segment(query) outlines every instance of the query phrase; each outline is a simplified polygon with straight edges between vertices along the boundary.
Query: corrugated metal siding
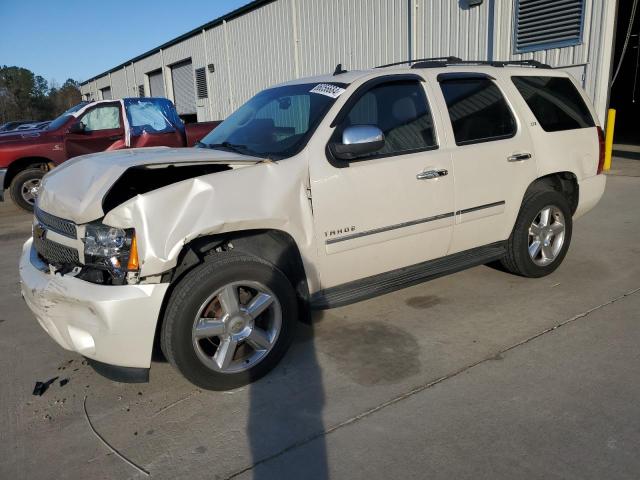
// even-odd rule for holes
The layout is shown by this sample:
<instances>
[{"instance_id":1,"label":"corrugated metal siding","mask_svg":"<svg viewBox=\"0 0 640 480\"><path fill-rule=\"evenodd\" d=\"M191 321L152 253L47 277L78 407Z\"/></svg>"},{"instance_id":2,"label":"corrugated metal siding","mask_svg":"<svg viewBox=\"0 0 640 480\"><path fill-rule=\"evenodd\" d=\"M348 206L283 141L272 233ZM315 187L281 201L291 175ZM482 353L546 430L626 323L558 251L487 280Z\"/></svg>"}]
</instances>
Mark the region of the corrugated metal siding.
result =
<instances>
[{"instance_id":1,"label":"corrugated metal siding","mask_svg":"<svg viewBox=\"0 0 640 480\"><path fill-rule=\"evenodd\" d=\"M227 64L227 59L225 51L225 36L223 27L217 27L205 32L205 36L207 44L208 57L208 63L212 63L215 69L214 73L208 75L208 83L209 95L212 106L211 119L219 119L224 118L230 114L234 109L232 102L232 95Z\"/></svg>"},{"instance_id":2,"label":"corrugated metal siding","mask_svg":"<svg viewBox=\"0 0 640 480\"><path fill-rule=\"evenodd\" d=\"M325 72L331 72L340 61L346 69L362 69L409 58L408 43L409 34L408 7L409 2L405 0L297 0L296 11L297 11L300 60L300 76L307 76Z\"/></svg>"},{"instance_id":3,"label":"corrugated metal siding","mask_svg":"<svg viewBox=\"0 0 640 480\"><path fill-rule=\"evenodd\" d=\"M126 81L125 74L124 70L119 70L111 73L111 91L113 98L122 98L128 96L130 96L127 87Z\"/></svg>"},{"instance_id":4,"label":"corrugated metal siding","mask_svg":"<svg viewBox=\"0 0 640 480\"><path fill-rule=\"evenodd\" d=\"M191 58L195 69L213 64L216 71L207 73L208 99L195 100L200 120L224 118L256 92L270 85L293 78L332 71L339 62L347 69L367 68L413 57L458 56L465 59L534 59L559 67L586 65L586 90L598 104L598 112L603 117L607 94L615 4L606 0L585 0L585 19L582 43L574 46L517 54L514 43L514 0L485 0L480 6L468 8L465 0L277 0L190 38L128 66L123 90L121 77L113 71L111 80L113 96L128 95L141 84L146 84L144 77L148 72ZM97 96L97 90L110 84L106 75L83 87L82 91ZM173 92L170 70L165 70L167 94ZM494 15L489 14L493 5Z\"/></svg>"},{"instance_id":5,"label":"corrugated metal siding","mask_svg":"<svg viewBox=\"0 0 640 480\"><path fill-rule=\"evenodd\" d=\"M191 58L193 65L203 66L204 62L204 52L201 36L197 36L185 40L176 45L172 46L165 50L163 50L163 56L166 67L181 62L187 59Z\"/></svg>"},{"instance_id":6,"label":"corrugated metal siding","mask_svg":"<svg viewBox=\"0 0 640 480\"><path fill-rule=\"evenodd\" d=\"M132 69L135 69L135 84L144 84L145 80L145 75L148 73L162 68L161 55L158 53L143 59L135 63Z\"/></svg>"},{"instance_id":7,"label":"corrugated metal siding","mask_svg":"<svg viewBox=\"0 0 640 480\"><path fill-rule=\"evenodd\" d=\"M96 79L95 85L96 84L96 89L100 90L106 87L110 87L110 84L109 75L104 75L106 76Z\"/></svg>"},{"instance_id":8,"label":"corrugated metal siding","mask_svg":"<svg viewBox=\"0 0 640 480\"><path fill-rule=\"evenodd\" d=\"M226 30L229 54L229 68L233 91L233 104L235 109L266 86L282 82L295 77L294 39L291 9L291 0L285 0L269 4L257 10L230 21L226 25ZM224 44L217 47L225 49Z\"/></svg>"},{"instance_id":9,"label":"corrugated metal siding","mask_svg":"<svg viewBox=\"0 0 640 480\"><path fill-rule=\"evenodd\" d=\"M415 0L415 41L416 45L415 58L426 58L446 56L456 56L464 59L481 60L488 60L488 18L489 0L485 1L481 6L470 8L461 8L459 1L433 0ZM507 3L505 0L500 3Z\"/></svg>"}]
</instances>

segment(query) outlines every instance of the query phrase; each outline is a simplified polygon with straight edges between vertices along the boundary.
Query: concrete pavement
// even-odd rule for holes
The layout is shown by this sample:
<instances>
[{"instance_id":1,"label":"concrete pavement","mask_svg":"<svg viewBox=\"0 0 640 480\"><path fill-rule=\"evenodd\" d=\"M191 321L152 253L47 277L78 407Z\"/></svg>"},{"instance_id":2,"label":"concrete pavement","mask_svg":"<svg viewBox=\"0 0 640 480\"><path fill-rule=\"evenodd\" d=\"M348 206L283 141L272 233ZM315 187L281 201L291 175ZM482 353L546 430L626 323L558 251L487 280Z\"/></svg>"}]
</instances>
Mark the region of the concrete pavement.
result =
<instances>
[{"instance_id":1,"label":"concrete pavement","mask_svg":"<svg viewBox=\"0 0 640 480\"><path fill-rule=\"evenodd\" d=\"M480 267L358 304L317 314L311 326L301 325L293 348L275 371L254 385L229 392L205 392L194 388L162 361L154 362L149 385L115 384L95 374L78 355L61 350L39 327L20 298L17 282L17 256L31 220L8 204L0 204L0 410L0 478L147 478L208 478L639 478L640 466L635 454L640 441L638 326L640 299L640 228L637 208L640 203L640 182L634 161L615 161L603 202L592 212L575 223L572 246L564 264L551 276L537 280L521 279L487 267ZM41 398L30 395L35 382L57 376L71 380L63 387L56 381ZM97 432L143 472L124 462L102 444L89 427L82 405L86 396L86 410Z\"/></svg>"}]
</instances>

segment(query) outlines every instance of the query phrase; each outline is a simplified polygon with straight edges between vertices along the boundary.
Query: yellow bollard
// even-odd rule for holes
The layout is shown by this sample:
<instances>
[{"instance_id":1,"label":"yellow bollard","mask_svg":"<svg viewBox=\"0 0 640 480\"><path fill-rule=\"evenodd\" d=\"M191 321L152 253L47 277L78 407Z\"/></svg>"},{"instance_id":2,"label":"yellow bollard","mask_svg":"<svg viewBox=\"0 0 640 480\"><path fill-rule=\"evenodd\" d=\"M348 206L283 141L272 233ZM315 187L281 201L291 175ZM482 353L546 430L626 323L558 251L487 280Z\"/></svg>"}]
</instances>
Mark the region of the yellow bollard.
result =
<instances>
[{"instance_id":1,"label":"yellow bollard","mask_svg":"<svg viewBox=\"0 0 640 480\"><path fill-rule=\"evenodd\" d=\"M603 169L605 171L609 171L611 167L614 136L614 132L616 115L616 109L609 109L608 112L606 128L605 147L605 159Z\"/></svg>"}]
</instances>

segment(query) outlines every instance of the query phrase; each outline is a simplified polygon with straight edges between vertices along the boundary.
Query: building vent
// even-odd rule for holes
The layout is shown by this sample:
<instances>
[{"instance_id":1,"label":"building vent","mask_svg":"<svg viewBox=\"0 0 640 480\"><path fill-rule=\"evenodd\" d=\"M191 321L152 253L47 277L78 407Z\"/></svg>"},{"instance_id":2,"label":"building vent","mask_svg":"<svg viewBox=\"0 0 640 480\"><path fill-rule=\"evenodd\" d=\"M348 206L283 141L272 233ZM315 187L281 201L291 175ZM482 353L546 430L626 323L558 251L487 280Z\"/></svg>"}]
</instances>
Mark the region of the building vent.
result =
<instances>
[{"instance_id":1,"label":"building vent","mask_svg":"<svg viewBox=\"0 0 640 480\"><path fill-rule=\"evenodd\" d=\"M145 96L144 85L138 85L138 95L139 97L143 97Z\"/></svg>"},{"instance_id":2,"label":"building vent","mask_svg":"<svg viewBox=\"0 0 640 480\"><path fill-rule=\"evenodd\" d=\"M195 71L195 75L197 94L198 99L208 98L206 75L205 67L201 68L197 68Z\"/></svg>"},{"instance_id":3,"label":"building vent","mask_svg":"<svg viewBox=\"0 0 640 480\"><path fill-rule=\"evenodd\" d=\"M584 9L584 0L516 0L515 23L515 43L517 52L523 52L562 47L579 44L582 40Z\"/></svg>"}]
</instances>

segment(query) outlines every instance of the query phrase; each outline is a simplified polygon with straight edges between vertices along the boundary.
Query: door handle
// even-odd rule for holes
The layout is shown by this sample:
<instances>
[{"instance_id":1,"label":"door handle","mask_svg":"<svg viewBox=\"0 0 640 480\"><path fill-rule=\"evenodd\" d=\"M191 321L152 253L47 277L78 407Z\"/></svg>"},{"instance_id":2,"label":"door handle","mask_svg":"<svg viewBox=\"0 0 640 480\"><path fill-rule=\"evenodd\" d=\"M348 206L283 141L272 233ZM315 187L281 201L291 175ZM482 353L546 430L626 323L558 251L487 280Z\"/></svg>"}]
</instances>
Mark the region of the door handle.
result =
<instances>
[{"instance_id":1,"label":"door handle","mask_svg":"<svg viewBox=\"0 0 640 480\"><path fill-rule=\"evenodd\" d=\"M416 175L416 179L421 180L427 180L434 179L448 175L448 170L444 169L439 169L441 170L426 170L421 172Z\"/></svg>"},{"instance_id":2,"label":"door handle","mask_svg":"<svg viewBox=\"0 0 640 480\"><path fill-rule=\"evenodd\" d=\"M113 141L118 140L122 138L122 135L112 135L114 136L108 137L108 141L109 140Z\"/></svg>"},{"instance_id":3,"label":"door handle","mask_svg":"<svg viewBox=\"0 0 640 480\"><path fill-rule=\"evenodd\" d=\"M507 158L508 162L517 162L527 160L533 157L530 153L517 153L519 154L514 154L510 156Z\"/></svg>"}]
</instances>

